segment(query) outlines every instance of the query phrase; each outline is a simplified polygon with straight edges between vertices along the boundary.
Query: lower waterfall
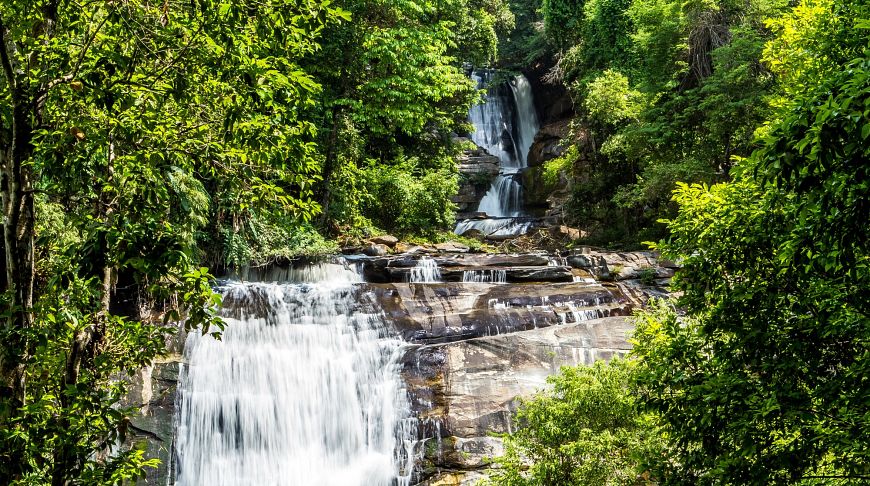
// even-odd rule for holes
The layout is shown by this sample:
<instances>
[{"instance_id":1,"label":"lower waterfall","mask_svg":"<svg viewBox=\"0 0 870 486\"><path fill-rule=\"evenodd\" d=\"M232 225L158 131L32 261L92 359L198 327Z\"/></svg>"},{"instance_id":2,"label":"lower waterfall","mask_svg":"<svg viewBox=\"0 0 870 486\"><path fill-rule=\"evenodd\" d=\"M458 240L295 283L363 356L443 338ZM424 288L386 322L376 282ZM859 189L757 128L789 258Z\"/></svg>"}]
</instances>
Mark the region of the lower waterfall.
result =
<instances>
[{"instance_id":1,"label":"lower waterfall","mask_svg":"<svg viewBox=\"0 0 870 486\"><path fill-rule=\"evenodd\" d=\"M185 354L188 364L181 380L181 407L177 432L178 486L302 485L375 486L408 485L411 476L416 429L398 364L404 348L401 340L389 333L380 314L365 313L356 304L358 276L341 265L322 264L305 273L305 278L321 280L304 283L229 283L223 290L226 328L220 341L193 333L188 338Z\"/></svg>"}]
</instances>

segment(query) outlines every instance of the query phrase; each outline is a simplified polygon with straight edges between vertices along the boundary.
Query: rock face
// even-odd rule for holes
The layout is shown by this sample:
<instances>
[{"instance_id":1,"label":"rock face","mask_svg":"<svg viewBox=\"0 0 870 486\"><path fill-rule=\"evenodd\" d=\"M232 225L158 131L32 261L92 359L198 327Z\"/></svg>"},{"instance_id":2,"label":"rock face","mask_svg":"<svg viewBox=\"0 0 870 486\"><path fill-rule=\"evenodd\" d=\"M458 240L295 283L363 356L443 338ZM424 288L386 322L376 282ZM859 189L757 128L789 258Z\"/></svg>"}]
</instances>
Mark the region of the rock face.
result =
<instances>
[{"instance_id":1,"label":"rock face","mask_svg":"<svg viewBox=\"0 0 870 486\"><path fill-rule=\"evenodd\" d=\"M562 120L543 126L538 132L530 149L528 160L530 167L540 166L547 161L555 158L561 156L564 151L562 144L562 140L568 135L569 129L569 120Z\"/></svg>"},{"instance_id":2,"label":"rock face","mask_svg":"<svg viewBox=\"0 0 870 486\"><path fill-rule=\"evenodd\" d=\"M466 138L461 138L456 142L475 147L464 151L458 160L458 168L460 176L460 185L458 193L450 199L457 205L457 212L461 214L475 211L496 175L498 175L500 168L498 157L492 155Z\"/></svg>"},{"instance_id":3,"label":"rock face","mask_svg":"<svg viewBox=\"0 0 870 486\"><path fill-rule=\"evenodd\" d=\"M408 343L402 362L402 372L418 427L418 460L413 484L438 485L473 484L484 476L489 458L503 453L503 442L491 434L512 432L519 398L546 388L546 378L566 365L586 364L626 353L630 348L627 338L632 328L626 316L652 296L664 295L664 286L677 267L670 262L660 262L652 252L610 253L586 248L555 255L539 253L491 255L468 253L466 248L446 248L434 254L417 252L384 256L351 256L346 259L364 275L367 283L354 286L355 300L361 313L382 312L389 327ZM141 407L142 416L132 421L133 443L147 442L149 457L159 457L163 465L143 484L168 484L173 472L173 416L176 404L175 390L180 364L177 356L142 372L127 403ZM409 272L425 257L439 265L442 282L408 283ZM269 305L255 294L247 294L250 301L238 302L229 297L223 302L227 309L242 309L255 315ZM291 275L293 268L271 273Z\"/></svg>"},{"instance_id":4,"label":"rock face","mask_svg":"<svg viewBox=\"0 0 870 486\"><path fill-rule=\"evenodd\" d=\"M381 305L390 322L407 341L420 345L410 349L404 360L404 375L420 425L422 459L418 470L420 484L475 484L488 466L487 458L503 453L503 443L491 433L509 433L516 425L511 419L518 406L518 398L546 388L546 378L564 365L591 364L598 359L606 359L629 352L628 336L633 328L625 316L652 296L665 295L661 286L674 269L660 266L653 252L615 254L586 250L555 258L542 255L459 255L437 259L446 280L461 269L503 269L506 274L534 269L544 276L549 268L572 276L565 282L544 277L534 282L509 284L473 283L408 284L404 283L372 284L367 289L372 301ZM593 272L619 281L601 284L590 277ZM411 263L400 260L386 263L385 269L398 269ZM633 279L641 272L651 272L663 278Z\"/></svg>"},{"instance_id":5,"label":"rock face","mask_svg":"<svg viewBox=\"0 0 870 486\"><path fill-rule=\"evenodd\" d=\"M541 120L545 124L569 118L574 115L573 101L562 83L545 82L544 78L553 66L539 62L524 71L524 75L528 78L535 96L535 104Z\"/></svg>"},{"instance_id":6,"label":"rock face","mask_svg":"<svg viewBox=\"0 0 870 486\"><path fill-rule=\"evenodd\" d=\"M131 417L126 440L122 448L145 448L147 457L160 459L158 468L145 470L147 475L142 484L167 484L167 478L174 477L174 450L175 427L174 417L176 409L176 392L180 367L180 356L172 355L141 370L137 376L132 377L130 391L122 406L139 407L140 413Z\"/></svg>"}]
</instances>

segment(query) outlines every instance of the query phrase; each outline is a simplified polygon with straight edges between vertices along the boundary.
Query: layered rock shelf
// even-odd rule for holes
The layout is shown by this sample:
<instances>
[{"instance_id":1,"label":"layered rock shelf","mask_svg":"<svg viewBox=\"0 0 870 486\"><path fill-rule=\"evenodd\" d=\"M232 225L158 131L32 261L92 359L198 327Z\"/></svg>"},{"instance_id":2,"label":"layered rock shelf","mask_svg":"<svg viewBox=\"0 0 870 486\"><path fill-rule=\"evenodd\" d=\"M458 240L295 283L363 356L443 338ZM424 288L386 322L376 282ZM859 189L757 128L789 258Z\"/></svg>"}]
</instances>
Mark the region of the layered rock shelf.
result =
<instances>
[{"instance_id":1,"label":"layered rock shelf","mask_svg":"<svg viewBox=\"0 0 870 486\"><path fill-rule=\"evenodd\" d=\"M546 377L557 372L562 365L589 364L627 353L632 326L627 316L651 297L663 295L677 265L661 261L652 252L614 253L581 248L556 255L541 253L511 254L475 254L455 244L444 244L439 248L410 248L411 252L383 256L347 255L344 260L366 280L353 286L357 312L382 314L390 331L408 343L400 366L418 430L418 441L414 485L474 484L484 473L490 458L502 452L502 440L491 434L506 433L517 427L512 418L520 398L546 388ZM129 404L139 405L143 413L130 424L133 436L146 443L150 454L161 458L164 464L148 478L149 482L164 484L173 473L173 417L176 407L175 380L180 366L180 347L175 342L173 357L157 364L139 377ZM237 294L224 298L224 315L246 314L268 317L270 311L266 296L250 291L240 300ZM306 267L290 267L244 272L245 279L268 281L305 281ZM425 283L411 283L413 270L424 262L438 267L439 279ZM377 243L395 251L401 243L383 240Z\"/></svg>"}]
</instances>

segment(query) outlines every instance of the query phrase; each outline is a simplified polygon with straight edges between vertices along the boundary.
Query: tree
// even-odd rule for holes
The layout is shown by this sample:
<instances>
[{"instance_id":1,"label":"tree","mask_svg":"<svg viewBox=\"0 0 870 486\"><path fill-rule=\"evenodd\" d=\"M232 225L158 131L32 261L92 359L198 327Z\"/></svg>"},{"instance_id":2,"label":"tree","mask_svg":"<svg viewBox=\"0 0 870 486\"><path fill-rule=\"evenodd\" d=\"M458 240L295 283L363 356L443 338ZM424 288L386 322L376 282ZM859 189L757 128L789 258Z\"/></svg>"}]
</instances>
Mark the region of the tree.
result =
<instances>
[{"instance_id":1,"label":"tree","mask_svg":"<svg viewBox=\"0 0 870 486\"><path fill-rule=\"evenodd\" d=\"M811 2L797 7L784 24L811 26L826 24L840 25L803 47L821 47L812 54L796 48L781 59L784 66L807 65L789 61L789 54L811 59L812 73L824 75L812 84L803 76L783 77L781 91L792 95L761 139L761 147L734 169L735 181L711 186L681 185L674 197L681 210L668 224L672 235L661 247L666 256L683 262L676 284L687 319L670 312L652 312L638 331L640 401L646 410L661 415L672 449L670 463L659 465L666 484L742 484L787 483L840 480L843 484L864 484L870 476L870 399L866 384L870 378L870 316L865 290L870 287L868 244L870 145L870 60L862 31L868 11L864 2ZM781 37L770 48L791 43ZM797 33L785 30L781 35L794 39ZM803 88L787 85L796 79Z\"/></svg>"},{"instance_id":2,"label":"tree","mask_svg":"<svg viewBox=\"0 0 870 486\"><path fill-rule=\"evenodd\" d=\"M221 322L212 315L216 303L207 269L199 267L201 234L228 219L240 225L251 210L290 214L304 221L318 210L311 197L316 167L312 143L316 129L298 115L319 87L297 64L318 46L313 41L324 24L347 15L318 1L216 2L92 2L85 5L47 0L4 2L0 8L0 134L4 217L3 339L0 483L114 484L137 475L150 464L137 450L111 452L125 433L128 411L115 406L125 387L117 376L135 371L161 353L173 328L160 325L159 317L143 320L137 309L118 305L122 288L138 288L145 300L173 302L151 310L167 321L185 319L185 327L206 331Z\"/></svg>"},{"instance_id":3,"label":"tree","mask_svg":"<svg viewBox=\"0 0 870 486\"><path fill-rule=\"evenodd\" d=\"M516 416L519 427L515 433L506 437L506 454L495 461L499 467L493 469L488 480L490 484L515 486L528 485L554 486L583 485L634 485L647 483L650 477L643 469L644 458L657 455L661 440L655 433L651 416L637 413L630 383L632 363L616 359L608 363L599 360L592 366L563 367L559 374L549 377L547 381L553 388L522 402Z\"/></svg>"},{"instance_id":4,"label":"tree","mask_svg":"<svg viewBox=\"0 0 870 486\"><path fill-rule=\"evenodd\" d=\"M385 223L365 208L382 204L375 194L380 190L366 183L378 180L378 174L364 174L371 167L376 173L383 164L399 171L414 167L409 173L417 185L422 184L434 189L423 200L437 199L437 206L449 205L449 193L455 182L454 153L450 133L463 131L469 108L478 95L463 66L463 61L485 64L496 58L496 32L507 29L514 20L501 1L472 2L461 0L434 3L418 0L396 2L372 1L337 3L351 13L354 22L333 25L325 32L323 50L310 58L308 67L325 89L311 119L321 120L320 143L324 157L319 197L324 209L321 222L332 233ZM441 188L423 181L430 175L445 182ZM433 230L426 218L419 227L424 231ZM443 218L436 218L439 230L446 227ZM412 211L426 211L422 206Z\"/></svg>"}]
</instances>

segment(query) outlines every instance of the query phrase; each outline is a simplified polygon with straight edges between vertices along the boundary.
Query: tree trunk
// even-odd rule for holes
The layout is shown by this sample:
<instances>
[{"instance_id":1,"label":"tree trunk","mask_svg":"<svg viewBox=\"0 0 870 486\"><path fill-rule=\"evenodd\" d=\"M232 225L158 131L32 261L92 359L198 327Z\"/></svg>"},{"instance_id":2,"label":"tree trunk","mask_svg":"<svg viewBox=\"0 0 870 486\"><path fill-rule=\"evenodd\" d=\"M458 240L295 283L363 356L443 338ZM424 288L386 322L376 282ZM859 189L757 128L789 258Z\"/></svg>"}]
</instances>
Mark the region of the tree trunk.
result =
<instances>
[{"instance_id":1,"label":"tree trunk","mask_svg":"<svg viewBox=\"0 0 870 486\"><path fill-rule=\"evenodd\" d=\"M327 146L327 151L322 172L323 186L323 193L321 199L321 225L325 230L329 219L329 206L331 199L331 181L334 170L335 161L337 154L336 146L338 141L338 123L339 113L341 109L338 105L334 105L332 109L331 122L331 130Z\"/></svg>"},{"instance_id":2,"label":"tree trunk","mask_svg":"<svg viewBox=\"0 0 870 486\"><path fill-rule=\"evenodd\" d=\"M0 20L0 59L12 103L11 131L7 131L5 147L0 148L0 201L3 213L3 243L5 279L2 290L5 294L5 323L6 338L0 358L1 397L5 405L0 412L0 418L5 422L9 415L14 416L19 408L26 404L25 363L29 353L26 331L33 323L32 311L34 280L34 213L31 170L28 163L32 150L33 131L30 114L32 106L23 87L19 85L12 61L5 25ZM7 453L8 465L4 469L8 477L0 477L0 482L19 478L23 466L23 450L14 450Z\"/></svg>"}]
</instances>

